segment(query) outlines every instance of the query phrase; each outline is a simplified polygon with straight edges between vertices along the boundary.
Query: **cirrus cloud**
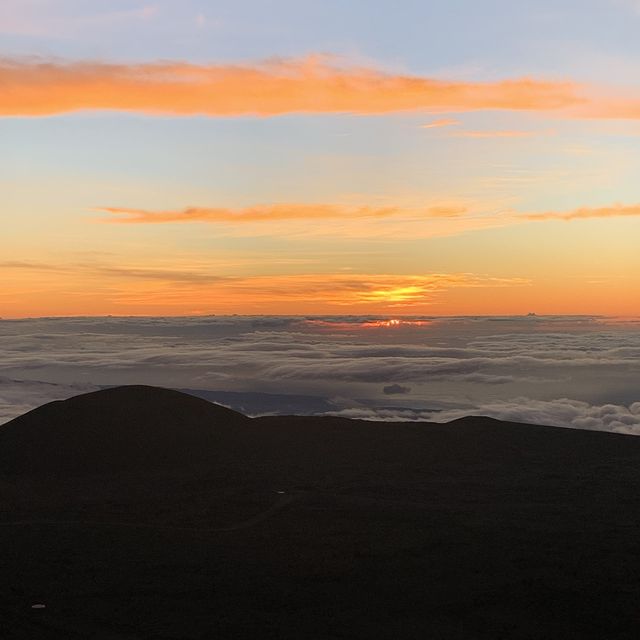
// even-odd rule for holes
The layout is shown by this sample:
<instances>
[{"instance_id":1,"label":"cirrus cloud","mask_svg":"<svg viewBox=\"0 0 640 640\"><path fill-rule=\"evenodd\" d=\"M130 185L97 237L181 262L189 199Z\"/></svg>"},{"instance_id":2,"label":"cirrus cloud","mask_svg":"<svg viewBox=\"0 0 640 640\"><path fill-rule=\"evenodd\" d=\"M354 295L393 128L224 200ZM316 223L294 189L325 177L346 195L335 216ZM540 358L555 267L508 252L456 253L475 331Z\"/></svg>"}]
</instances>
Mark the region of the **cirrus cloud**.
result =
<instances>
[{"instance_id":1,"label":"cirrus cloud","mask_svg":"<svg viewBox=\"0 0 640 640\"><path fill-rule=\"evenodd\" d=\"M95 211L107 214L100 222L123 224L208 223L232 226L236 225L286 222L310 223L332 219L347 223L361 220L380 221L387 224L390 220L412 225L410 232L412 237L417 234L438 235L453 235L467 231L533 221L560 220L565 221L620 217L640 217L640 204L627 204L617 203L601 207L580 207L566 211L552 211L525 213L514 210L492 210L490 205L456 204L444 204L410 208L398 206L374 206L368 205L350 206L331 204L274 203L257 205L238 209L219 207L194 206L170 210L156 210L110 206L96 207ZM322 228L322 233L346 235L355 232L345 225L338 228ZM360 224L355 231L358 236L376 235L375 224L370 224L364 230ZM384 227L383 231L389 231L389 227Z\"/></svg>"},{"instance_id":2,"label":"cirrus cloud","mask_svg":"<svg viewBox=\"0 0 640 640\"><path fill-rule=\"evenodd\" d=\"M588 207L583 207L565 212L543 212L539 213L523 214L522 217L528 220L563 220L568 221L580 219L606 218L615 217L633 217L640 216L640 204L633 204L629 205L621 204L614 204L609 206L596 208Z\"/></svg>"},{"instance_id":3,"label":"cirrus cloud","mask_svg":"<svg viewBox=\"0 0 640 640\"><path fill-rule=\"evenodd\" d=\"M128 224L190 222L230 223L265 222L289 220L306 220L376 218L386 218L396 216L434 218L449 218L461 216L467 212L466 206L442 205L426 207L420 211L414 211L395 206L380 207L366 206L352 207L330 204L275 203L270 205L258 205L241 209L202 207L189 207L179 210L165 210L155 211L143 209L115 207L99 207L95 210L115 216L104 220L113 223Z\"/></svg>"}]
</instances>

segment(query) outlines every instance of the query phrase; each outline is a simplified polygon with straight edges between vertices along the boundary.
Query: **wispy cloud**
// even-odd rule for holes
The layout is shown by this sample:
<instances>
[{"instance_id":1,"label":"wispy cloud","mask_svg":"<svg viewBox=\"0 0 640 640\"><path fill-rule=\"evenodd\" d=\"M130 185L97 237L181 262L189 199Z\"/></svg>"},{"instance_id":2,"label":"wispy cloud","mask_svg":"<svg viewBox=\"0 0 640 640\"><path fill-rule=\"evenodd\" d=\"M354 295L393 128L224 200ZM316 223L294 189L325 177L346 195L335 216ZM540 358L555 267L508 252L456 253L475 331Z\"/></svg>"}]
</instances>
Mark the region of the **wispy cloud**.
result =
<instances>
[{"instance_id":1,"label":"wispy cloud","mask_svg":"<svg viewBox=\"0 0 640 640\"><path fill-rule=\"evenodd\" d=\"M461 121L451 118L441 118L443 119L438 119L426 124L422 124L420 128L426 129L439 128L451 126L456 126L461 124Z\"/></svg>"},{"instance_id":2,"label":"wispy cloud","mask_svg":"<svg viewBox=\"0 0 640 640\"><path fill-rule=\"evenodd\" d=\"M521 286L529 284L529 280L518 278L497 278L481 274L465 273L439 273L419 275L355 274L340 274L309 274L247 278L232 284L237 292L249 293L253 296L259 298L266 295L269 299L277 298L302 301L321 300L338 305L349 306L355 304L381 304L407 306L418 303L429 303L434 295L452 288L467 287L494 287Z\"/></svg>"},{"instance_id":3,"label":"wispy cloud","mask_svg":"<svg viewBox=\"0 0 640 640\"><path fill-rule=\"evenodd\" d=\"M21 296L27 295L29 282L46 283L50 293L56 291L60 293L99 287L105 305L138 309L138 313L160 306L166 309L192 309L213 304L218 311L231 312L248 308L261 309L291 305L311 313L333 308L337 310L356 305L368 309L382 309L431 304L437 295L453 288L497 288L528 285L530 281L520 278L500 277L471 273L383 274L333 272L259 275L259 271L246 275L217 274L204 267L179 267L124 265L97 263L54 264L46 263L6 261L0 267L11 276L8 289L18 285Z\"/></svg>"},{"instance_id":4,"label":"wispy cloud","mask_svg":"<svg viewBox=\"0 0 640 640\"><path fill-rule=\"evenodd\" d=\"M330 204L277 203L269 205L259 205L242 209L196 207L189 207L179 210L154 211L150 210L109 207L100 207L95 210L114 216L106 219L108 222L124 224L149 224L199 222L233 224L270 222L288 220L309 220L340 219L351 220L363 218L385 218L395 216L420 215L424 217L445 218L461 216L467 212L466 207L441 205L426 207L422 210L416 211L391 206L383 207L366 206L352 207Z\"/></svg>"},{"instance_id":5,"label":"wispy cloud","mask_svg":"<svg viewBox=\"0 0 640 640\"><path fill-rule=\"evenodd\" d=\"M188 284L207 284L230 279L224 276L213 274L203 269L187 268L182 269L161 267L153 268L146 268L135 266L122 266L94 263L63 263L59 264L24 261L0 261L0 268L7 272L48 273L71 276L81 274L91 277L142 280L153 280L165 282Z\"/></svg>"},{"instance_id":6,"label":"wispy cloud","mask_svg":"<svg viewBox=\"0 0 640 640\"><path fill-rule=\"evenodd\" d=\"M475 202L467 199L426 201L422 207L418 203L400 204L386 201L382 204L366 203L360 204L342 203L280 203L262 204L241 208L195 206L172 210L158 210L121 207L101 207L93 209L107 215L92 219L96 223L123 225L196 224L217 225L221 234L236 237L248 237L267 234L279 237L354 238L426 238L456 235L474 230L498 227L514 223L503 211L504 203L488 202Z\"/></svg>"},{"instance_id":7,"label":"wispy cloud","mask_svg":"<svg viewBox=\"0 0 640 640\"><path fill-rule=\"evenodd\" d=\"M263 224L287 221L311 223L328 219L336 219L345 222L354 221L395 219L399 222L416 223L452 223L451 233L464 232L472 229L515 224L526 221L563 220L567 221L584 219L640 216L640 204L617 204L601 207L582 207L567 211L553 211L525 213L509 209L500 209L491 214L481 214L488 208L466 204L450 204L426 206L422 208L408 208L397 206L376 207L367 205L347 206L328 204L283 204L261 205L239 209L191 207L180 210L155 211L151 210L110 207L100 207L95 210L113 216L99 220L119 224L157 224L197 222L228 225ZM459 226L467 221L471 223L476 222L479 226ZM339 233L348 233L349 227L340 228Z\"/></svg>"},{"instance_id":8,"label":"wispy cloud","mask_svg":"<svg viewBox=\"0 0 640 640\"><path fill-rule=\"evenodd\" d=\"M427 204L421 207L387 204L379 206L368 204L354 205L320 204L264 204L243 208L191 207L173 210L152 210L121 207L102 207L95 209L106 216L88 219L94 223L116 225L124 227L137 226L201 224L217 227L216 234L227 237L252 237L340 239L393 239L397 241L420 238L454 237L476 231L551 221L575 221L602 218L619 218L640 217L640 204L616 204L600 207L580 207L572 210L524 211L512 207L510 202L453 201ZM268 264L275 264L269 255Z\"/></svg>"},{"instance_id":9,"label":"wispy cloud","mask_svg":"<svg viewBox=\"0 0 640 640\"><path fill-rule=\"evenodd\" d=\"M563 220L567 221L585 219L620 217L631 217L640 216L640 204L632 204L630 205L618 204L598 208L584 207L564 212L552 212L554 211L526 214L520 214L519 217L529 220Z\"/></svg>"},{"instance_id":10,"label":"wispy cloud","mask_svg":"<svg viewBox=\"0 0 640 640\"><path fill-rule=\"evenodd\" d=\"M129 284L118 292L116 299L121 304L139 304L142 308L160 304L166 307L191 308L215 302L215 308L224 312L232 312L239 308L251 308L263 311L273 308L303 309L305 313L316 313L331 309L341 313L344 309L357 307L365 311L421 308L433 304L439 295L451 289L464 288L498 288L527 286L531 281L521 278L504 278L472 273L437 273L413 275L393 274L325 273L310 274L256 275L219 279L208 282L167 280L163 286L152 288L148 286L136 287ZM178 291L174 291L174 282L181 285Z\"/></svg>"},{"instance_id":11,"label":"wispy cloud","mask_svg":"<svg viewBox=\"0 0 640 640\"><path fill-rule=\"evenodd\" d=\"M140 64L111 64L103 62L62 62L55 60L5 58L0 60L0 83L3 87L0 116L42 116L85 110L117 110L152 114L230 116L249 115L270 116L288 113L387 113L416 110L445 111L469 111L491 109L526 110L557 110L581 104L583 100L575 83L521 78L490 82L448 81L412 75L398 75L375 69L345 65L325 56L316 55L300 59L280 59L254 64L199 65L182 62L164 62Z\"/></svg>"}]
</instances>

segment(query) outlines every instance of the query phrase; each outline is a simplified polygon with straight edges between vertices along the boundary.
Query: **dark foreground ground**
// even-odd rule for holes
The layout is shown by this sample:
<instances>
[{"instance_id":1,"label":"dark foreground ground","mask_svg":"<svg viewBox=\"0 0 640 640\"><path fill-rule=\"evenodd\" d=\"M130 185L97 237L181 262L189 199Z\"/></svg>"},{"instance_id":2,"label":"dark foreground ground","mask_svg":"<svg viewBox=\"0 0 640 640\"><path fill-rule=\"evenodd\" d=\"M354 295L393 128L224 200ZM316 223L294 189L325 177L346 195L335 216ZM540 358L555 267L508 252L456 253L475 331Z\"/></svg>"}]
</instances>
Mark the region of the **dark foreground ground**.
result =
<instances>
[{"instance_id":1,"label":"dark foreground ground","mask_svg":"<svg viewBox=\"0 0 640 640\"><path fill-rule=\"evenodd\" d=\"M106 639L323 638L517 639L524 638L638 638L640 631L640 438L505 423L474 417L446 425L369 423L325 418L245 418L209 403L173 392L137 387L104 391L40 408L0 429L0 639Z\"/></svg>"}]
</instances>

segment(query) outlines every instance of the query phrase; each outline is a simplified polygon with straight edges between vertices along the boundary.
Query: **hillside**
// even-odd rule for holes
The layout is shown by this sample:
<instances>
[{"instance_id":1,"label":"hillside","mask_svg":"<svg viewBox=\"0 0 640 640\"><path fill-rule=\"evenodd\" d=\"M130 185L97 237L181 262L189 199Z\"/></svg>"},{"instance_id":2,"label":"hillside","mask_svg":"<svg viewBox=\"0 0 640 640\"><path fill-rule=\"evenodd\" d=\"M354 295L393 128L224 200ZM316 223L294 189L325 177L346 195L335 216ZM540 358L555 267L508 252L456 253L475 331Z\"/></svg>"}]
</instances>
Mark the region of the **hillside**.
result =
<instances>
[{"instance_id":1,"label":"hillside","mask_svg":"<svg viewBox=\"0 0 640 640\"><path fill-rule=\"evenodd\" d=\"M245 417L231 410L194 397L171 390L142 386L130 386L103 390L44 405L0 427L0 468L4 473L68 475L178 468L208 461L209 451L214 451L230 430L246 421Z\"/></svg>"},{"instance_id":2,"label":"hillside","mask_svg":"<svg viewBox=\"0 0 640 640\"><path fill-rule=\"evenodd\" d=\"M603 433L513 424L474 416L448 424L369 423L329 417L269 417L252 419L185 394L147 387L122 387L46 405L0 428L0 548L0 571L11 578L0 587L1 638L137 638L446 638L633 638L637 633L640 563L640 439Z\"/></svg>"}]
</instances>

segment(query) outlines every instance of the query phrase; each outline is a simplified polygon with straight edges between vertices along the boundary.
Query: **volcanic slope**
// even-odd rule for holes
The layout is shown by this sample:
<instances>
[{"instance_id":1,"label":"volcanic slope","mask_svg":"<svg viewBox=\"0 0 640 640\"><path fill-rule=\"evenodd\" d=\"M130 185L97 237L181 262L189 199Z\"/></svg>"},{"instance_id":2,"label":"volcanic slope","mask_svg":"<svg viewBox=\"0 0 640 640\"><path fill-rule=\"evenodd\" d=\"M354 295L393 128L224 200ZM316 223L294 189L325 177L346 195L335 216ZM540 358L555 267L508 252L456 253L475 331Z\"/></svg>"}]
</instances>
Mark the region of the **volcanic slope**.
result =
<instances>
[{"instance_id":1,"label":"volcanic slope","mask_svg":"<svg viewBox=\"0 0 640 640\"><path fill-rule=\"evenodd\" d=\"M70 475L160 470L191 467L208 462L212 453L227 441L232 432L249 420L242 415L226 408L181 392L145 386L124 386L95 392L49 403L13 420L0 428L0 469L3 473Z\"/></svg>"},{"instance_id":2,"label":"volcanic slope","mask_svg":"<svg viewBox=\"0 0 640 640\"><path fill-rule=\"evenodd\" d=\"M631 436L507 423L475 416L447 424L373 423L326 417L268 417L252 419L188 395L149 387L122 387L52 403L0 427L0 573L10 577L0 584L0 638L18 639L267 638L437 638L448 639L636 638L640 623L637 604L640 598L640 439Z\"/></svg>"}]
</instances>

